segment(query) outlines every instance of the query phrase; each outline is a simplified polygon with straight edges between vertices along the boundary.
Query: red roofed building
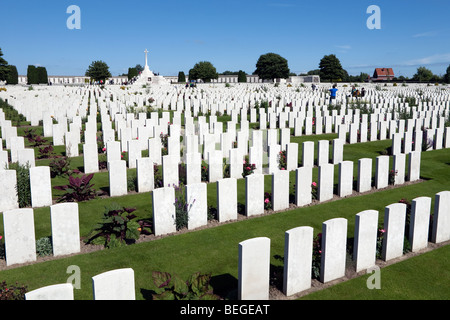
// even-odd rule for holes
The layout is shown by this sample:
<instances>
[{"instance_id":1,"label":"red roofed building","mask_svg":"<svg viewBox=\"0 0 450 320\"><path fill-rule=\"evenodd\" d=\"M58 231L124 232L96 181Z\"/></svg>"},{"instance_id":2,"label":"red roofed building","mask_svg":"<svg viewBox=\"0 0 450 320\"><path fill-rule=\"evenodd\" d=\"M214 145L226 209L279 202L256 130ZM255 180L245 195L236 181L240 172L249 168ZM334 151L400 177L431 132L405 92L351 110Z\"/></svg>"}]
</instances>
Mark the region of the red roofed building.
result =
<instances>
[{"instance_id":1,"label":"red roofed building","mask_svg":"<svg viewBox=\"0 0 450 320\"><path fill-rule=\"evenodd\" d=\"M384 81L393 80L394 76L394 73L392 68L376 68L374 72L373 77L369 80L374 81Z\"/></svg>"}]
</instances>

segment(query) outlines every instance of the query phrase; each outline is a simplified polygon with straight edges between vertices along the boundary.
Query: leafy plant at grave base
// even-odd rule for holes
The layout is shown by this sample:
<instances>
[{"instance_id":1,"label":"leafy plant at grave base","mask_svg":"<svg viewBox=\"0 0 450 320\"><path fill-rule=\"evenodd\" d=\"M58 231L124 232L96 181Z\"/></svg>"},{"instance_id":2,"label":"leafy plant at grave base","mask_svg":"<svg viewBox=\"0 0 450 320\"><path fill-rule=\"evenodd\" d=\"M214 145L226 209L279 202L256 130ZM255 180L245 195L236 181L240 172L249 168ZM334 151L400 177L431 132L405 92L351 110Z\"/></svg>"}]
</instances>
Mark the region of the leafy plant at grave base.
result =
<instances>
[{"instance_id":1,"label":"leafy plant at grave base","mask_svg":"<svg viewBox=\"0 0 450 320\"><path fill-rule=\"evenodd\" d=\"M129 176L127 178L127 191L137 191L137 176L136 172L131 172Z\"/></svg>"},{"instance_id":2,"label":"leafy plant at grave base","mask_svg":"<svg viewBox=\"0 0 450 320\"><path fill-rule=\"evenodd\" d=\"M96 192L93 188L94 184L89 184L95 174L93 173L87 175L83 175L80 177L69 176L69 184L62 186L55 186L54 189L58 190L67 191L64 195L59 198L57 202L78 202L90 200L96 198Z\"/></svg>"},{"instance_id":3,"label":"leafy plant at grave base","mask_svg":"<svg viewBox=\"0 0 450 320\"><path fill-rule=\"evenodd\" d=\"M180 183L184 185L187 184L186 169L186 165L184 163L180 163L178 166L178 174L180 182Z\"/></svg>"},{"instance_id":4,"label":"leafy plant at grave base","mask_svg":"<svg viewBox=\"0 0 450 320\"><path fill-rule=\"evenodd\" d=\"M312 182L311 187L311 191L312 199L314 200L318 200L318 187L316 182Z\"/></svg>"},{"instance_id":5,"label":"leafy plant at grave base","mask_svg":"<svg viewBox=\"0 0 450 320\"><path fill-rule=\"evenodd\" d=\"M19 286L17 282L15 286L8 286L5 280L0 285L0 300L25 300L25 294L28 291L27 286L23 285Z\"/></svg>"},{"instance_id":6,"label":"leafy plant at grave base","mask_svg":"<svg viewBox=\"0 0 450 320\"><path fill-rule=\"evenodd\" d=\"M175 201L174 205L176 214L175 219L176 230L178 231L184 228L187 228L189 219L189 211L192 206L195 202L195 199L192 200L192 204L191 202L186 200L185 188L183 183L179 183L177 187L174 183L173 185L175 192Z\"/></svg>"},{"instance_id":7,"label":"leafy plant at grave base","mask_svg":"<svg viewBox=\"0 0 450 320\"><path fill-rule=\"evenodd\" d=\"M272 196L271 193L267 192L265 192L264 195L264 209L267 210L271 210L273 208L272 205L271 200Z\"/></svg>"},{"instance_id":8,"label":"leafy plant at grave base","mask_svg":"<svg viewBox=\"0 0 450 320\"><path fill-rule=\"evenodd\" d=\"M207 220L209 221L213 220L217 220L218 218L217 213L218 215L217 208L211 205L209 207L208 205L207 216Z\"/></svg>"},{"instance_id":9,"label":"leafy plant at grave base","mask_svg":"<svg viewBox=\"0 0 450 320\"><path fill-rule=\"evenodd\" d=\"M134 243L139 237L141 233L149 234L150 225L144 221L136 221L136 216L132 213L137 209L123 207L116 203L113 203L105 208L104 214L101 222L96 225L91 233L92 234L87 241L88 244L101 244L108 248L112 248Z\"/></svg>"},{"instance_id":10,"label":"leafy plant at grave base","mask_svg":"<svg viewBox=\"0 0 450 320\"><path fill-rule=\"evenodd\" d=\"M40 147L38 150L39 154L38 155L38 159L47 159L53 157L54 157L55 153L54 152L54 148L50 145L48 146Z\"/></svg>"},{"instance_id":11,"label":"leafy plant at grave base","mask_svg":"<svg viewBox=\"0 0 450 320\"><path fill-rule=\"evenodd\" d=\"M389 185L393 185L395 182L395 178L397 175L398 171L394 170L390 170L389 173L388 179L388 183Z\"/></svg>"},{"instance_id":12,"label":"leafy plant at grave base","mask_svg":"<svg viewBox=\"0 0 450 320\"><path fill-rule=\"evenodd\" d=\"M5 259L5 249L3 241L2 242L3 236L0 235L0 259Z\"/></svg>"},{"instance_id":13,"label":"leafy plant at grave base","mask_svg":"<svg viewBox=\"0 0 450 320\"><path fill-rule=\"evenodd\" d=\"M185 280L181 278L177 275L166 272L153 271L152 276L154 283L157 288L155 294L151 294L154 300L219 300L219 296L215 295L211 286L210 287L211 274L204 274L197 272L191 275Z\"/></svg>"},{"instance_id":14,"label":"leafy plant at grave base","mask_svg":"<svg viewBox=\"0 0 450 320\"><path fill-rule=\"evenodd\" d=\"M17 182L16 187L16 191L18 199L19 208L23 208L31 206L31 193L30 184L29 165L22 165L18 163L12 163L8 165L10 170L16 170L16 176Z\"/></svg>"},{"instance_id":15,"label":"leafy plant at grave base","mask_svg":"<svg viewBox=\"0 0 450 320\"><path fill-rule=\"evenodd\" d=\"M128 153L125 151L124 150L121 154L121 160L125 160L128 164Z\"/></svg>"},{"instance_id":16,"label":"leafy plant at grave base","mask_svg":"<svg viewBox=\"0 0 450 320\"><path fill-rule=\"evenodd\" d=\"M378 227L377 236L376 254L376 258L379 259L381 259L382 255L382 248L385 231L385 229L381 226Z\"/></svg>"},{"instance_id":17,"label":"leafy plant at grave base","mask_svg":"<svg viewBox=\"0 0 450 320\"><path fill-rule=\"evenodd\" d=\"M224 157L223 162L223 178L229 178L230 176L230 164L228 164L227 165L226 160Z\"/></svg>"},{"instance_id":18,"label":"leafy plant at grave base","mask_svg":"<svg viewBox=\"0 0 450 320\"><path fill-rule=\"evenodd\" d=\"M64 157L59 157L52 160L49 165L50 169L51 177L53 178L57 176L70 176L74 174L77 174L82 173L77 169L71 169L70 167L71 159L72 158L63 156Z\"/></svg>"},{"instance_id":19,"label":"leafy plant at grave base","mask_svg":"<svg viewBox=\"0 0 450 320\"><path fill-rule=\"evenodd\" d=\"M154 184L155 188L159 188L164 186L163 183L162 170L160 170L160 166L158 166L155 162L154 167Z\"/></svg>"},{"instance_id":20,"label":"leafy plant at grave base","mask_svg":"<svg viewBox=\"0 0 450 320\"><path fill-rule=\"evenodd\" d=\"M312 265L312 278L316 279L320 279L321 258L322 250L322 233L319 233L313 240L313 244Z\"/></svg>"},{"instance_id":21,"label":"leafy plant at grave base","mask_svg":"<svg viewBox=\"0 0 450 320\"><path fill-rule=\"evenodd\" d=\"M107 158L106 154L99 154L99 159L98 163L99 167L99 170L103 170L107 169ZM106 150L106 148L103 149Z\"/></svg>"},{"instance_id":22,"label":"leafy plant at grave base","mask_svg":"<svg viewBox=\"0 0 450 320\"><path fill-rule=\"evenodd\" d=\"M36 252L39 257L42 257L52 255L53 251L51 237L44 237L37 240L36 241Z\"/></svg>"},{"instance_id":23,"label":"leafy plant at grave base","mask_svg":"<svg viewBox=\"0 0 450 320\"><path fill-rule=\"evenodd\" d=\"M201 181L203 181L207 182L208 180L209 171L209 167L208 164L204 163L203 162L201 169Z\"/></svg>"},{"instance_id":24,"label":"leafy plant at grave base","mask_svg":"<svg viewBox=\"0 0 450 320\"><path fill-rule=\"evenodd\" d=\"M287 157L286 159L287 152L285 149L284 151L280 151L278 155L278 168L281 170L286 170L287 168Z\"/></svg>"},{"instance_id":25,"label":"leafy plant at grave base","mask_svg":"<svg viewBox=\"0 0 450 320\"><path fill-rule=\"evenodd\" d=\"M27 138L30 143L32 143L32 146L35 147L39 147L47 143L49 141L45 139L44 139L39 135L38 135L35 133L36 129L25 129L24 132L24 137Z\"/></svg>"},{"instance_id":26,"label":"leafy plant at grave base","mask_svg":"<svg viewBox=\"0 0 450 320\"><path fill-rule=\"evenodd\" d=\"M248 175L253 174L255 169L256 169L256 165L254 164L250 164L249 160L249 156L245 156L243 164L243 171L242 176L245 177Z\"/></svg>"}]
</instances>

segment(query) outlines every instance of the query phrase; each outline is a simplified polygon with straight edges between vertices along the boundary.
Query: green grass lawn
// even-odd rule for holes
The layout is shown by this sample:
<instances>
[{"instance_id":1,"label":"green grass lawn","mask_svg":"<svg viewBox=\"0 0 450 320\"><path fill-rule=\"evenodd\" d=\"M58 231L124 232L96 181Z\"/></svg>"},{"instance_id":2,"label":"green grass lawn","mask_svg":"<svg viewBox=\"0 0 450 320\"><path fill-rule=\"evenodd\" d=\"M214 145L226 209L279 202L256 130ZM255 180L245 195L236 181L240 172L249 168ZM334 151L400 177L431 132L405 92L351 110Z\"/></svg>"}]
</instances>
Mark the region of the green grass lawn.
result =
<instances>
[{"instance_id":1,"label":"green grass lawn","mask_svg":"<svg viewBox=\"0 0 450 320\"><path fill-rule=\"evenodd\" d=\"M271 271L282 270L284 251L284 235L287 230L301 226L312 226L316 234L321 232L322 222L339 216L348 220L348 239L353 238L355 214L371 208L380 212L380 223L383 223L384 207L403 198L411 199L421 196L430 196L434 206L434 195L438 192L450 189L450 149L422 152L422 172L423 182L310 206L230 223L225 223L213 228L178 234L147 242L39 263L23 267L0 271L0 279L12 283L26 284L29 290L65 282L68 278L67 268L73 264L81 268L81 289L75 291L75 300L92 300L92 277L100 273L119 268L134 268L137 299L148 299L154 287L151 277L153 271L162 271L176 273L185 278L195 272L212 273L212 287L222 296L233 299L237 298L238 268L238 242L262 236L271 238ZM450 277L442 271L449 268L449 246L382 269L382 290L372 291L365 287L366 275L309 295L302 299L448 299L450 295ZM94 225L100 221L105 206L112 202L137 209L134 213L144 219L152 219L152 193L138 194L134 193L121 197L98 199L79 203L81 237L86 237ZM355 160L355 173L358 158L374 158L381 154L392 142L385 140L344 146L344 160ZM34 209L36 239L51 235L50 208ZM332 140L337 136L332 135L291 137L291 142L298 142L300 151L302 141ZM108 188L108 173L96 173L93 180L96 188ZM245 204L245 179L238 179L238 203ZM208 184L208 205L216 205L216 184ZM72 166L82 167L82 156L72 160ZM66 183L67 179L55 178L52 182L53 186ZM270 192L271 176L265 176L265 189ZM291 192L296 172L290 172ZM3 219L0 217L0 230L3 230ZM312 177L317 178L317 167ZM43 160L37 165L46 165ZM54 191L54 199L59 195ZM337 165L334 173L337 178Z\"/></svg>"}]
</instances>

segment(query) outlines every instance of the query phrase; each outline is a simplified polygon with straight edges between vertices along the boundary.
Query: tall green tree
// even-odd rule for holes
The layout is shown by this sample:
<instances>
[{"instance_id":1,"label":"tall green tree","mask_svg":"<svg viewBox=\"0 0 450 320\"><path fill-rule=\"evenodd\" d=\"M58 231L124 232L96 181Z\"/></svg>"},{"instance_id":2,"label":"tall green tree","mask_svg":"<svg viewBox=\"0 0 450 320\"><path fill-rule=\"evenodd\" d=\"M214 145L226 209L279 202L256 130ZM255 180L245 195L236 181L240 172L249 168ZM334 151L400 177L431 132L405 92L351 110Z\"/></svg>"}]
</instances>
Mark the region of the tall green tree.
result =
<instances>
[{"instance_id":1,"label":"tall green tree","mask_svg":"<svg viewBox=\"0 0 450 320\"><path fill-rule=\"evenodd\" d=\"M142 65L138 64L135 66L135 67L137 71L138 75L144 70L144 67Z\"/></svg>"},{"instance_id":2,"label":"tall green tree","mask_svg":"<svg viewBox=\"0 0 450 320\"><path fill-rule=\"evenodd\" d=\"M45 67L44 67L41 66L36 68L37 75L37 79L38 83L43 84L49 83L48 82L48 76L47 71Z\"/></svg>"},{"instance_id":3,"label":"tall green tree","mask_svg":"<svg viewBox=\"0 0 450 320\"><path fill-rule=\"evenodd\" d=\"M274 53L266 53L268 54L261 55L258 60L256 64L256 69L254 73L258 75L260 79L265 80L270 80L278 78L283 78L285 79L289 77L290 70L289 69L287 60L279 55Z\"/></svg>"},{"instance_id":4,"label":"tall green tree","mask_svg":"<svg viewBox=\"0 0 450 320\"><path fill-rule=\"evenodd\" d=\"M89 67L88 68L85 75L91 78L92 80L97 81L101 81L106 82L104 81L108 78L112 76L109 70L109 66L104 62L100 60L101 61L93 61Z\"/></svg>"},{"instance_id":5,"label":"tall green tree","mask_svg":"<svg viewBox=\"0 0 450 320\"><path fill-rule=\"evenodd\" d=\"M186 82L186 80L185 73L182 71L181 70L178 74L178 83L182 83Z\"/></svg>"},{"instance_id":6,"label":"tall green tree","mask_svg":"<svg viewBox=\"0 0 450 320\"><path fill-rule=\"evenodd\" d=\"M192 69L190 69L189 74L189 79L192 80L196 80L200 79L204 82L209 82L213 79L217 79L218 78L218 74L216 70L216 69L211 62L206 61L202 61L197 63L196 63Z\"/></svg>"},{"instance_id":7,"label":"tall green tree","mask_svg":"<svg viewBox=\"0 0 450 320\"><path fill-rule=\"evenodd\" d=\"M319 64L319 70L320 70L319 74L322 81L328 81L332 82L337 81L343 81L348 75L341 65L340 61L334 54L330 54L323 57Z\"/></svg>"},{"instance_id":8,"label":"tall green tree","mask_svg":"<svg viewBox=\"0 0 450 320\"><path fill-rule=\"evenodd\" d=\"M443 81L446 83L450 83L450 65L449 65L446 71L446 73L443 77Z\"/></svg>"},{"instance_id":9,"label":"tall green tree","mask_svg":"<svg viewBox=\"0 0 450 320\"><path fill-rule=\"evenodd\" d=\"M8 63L3 57L2 59L3 54L1 48L0 49L0 81L4 81L8 78L7 77L9 70Z\"/></svg>"},{"instance_id":10,"label":"tall green tree","mask_svg":"<svg viewBox=\"0 0 450 320\"><path fill-rule=\"evenodd\" d=\"M245 72L241 70L239 70L238 75L238 81L239 83L243 83L247 82L247 77Z\"/></svg>"},{"instance_id":11,"label":"tall green tree","mask_svg":"<svg viewBox=\"0 0 450 320\"><path fill-rule=\"evenodd\" d=\"M413 76L412 80L414 81L421 82L428 82L433 80L434 76L434 75L431 70L427 69L428 68L421 66L423 67L419 67L416 72Z\"/></svg>"},{"instance_id":12,"label":"tall green tree","mask_svg":"<svg viewBox=\"0 0 450 320\"><path fill-rule=\"evenodd\" d=\"M18 72L16 66L12 65L9 65L9 71L6 80L8 85L14 85L18 84Z\"/></svg>"},{"instance_id":13,"label":"tall green tree","mask_svg":"<svg viewBox=\"0 0 450 320\"><path fill-rule=\"evenodd\" d=\"M27 72L27 83L30 84L38 84L39 82L38 74L37 69L34 65L28 65Z\"/></svg>"},{"instance_id":14,"label":"tall green tree","mask_svg":"<svg viewBox=\"0 0 450 320\"><path fill-rule=\"evenodd\" d=\"M136 67L132 68L129 68L128 71L127 76L128 80L129 80L137 76L138 76L138 71Z\"/></svg>"}]
</instances>

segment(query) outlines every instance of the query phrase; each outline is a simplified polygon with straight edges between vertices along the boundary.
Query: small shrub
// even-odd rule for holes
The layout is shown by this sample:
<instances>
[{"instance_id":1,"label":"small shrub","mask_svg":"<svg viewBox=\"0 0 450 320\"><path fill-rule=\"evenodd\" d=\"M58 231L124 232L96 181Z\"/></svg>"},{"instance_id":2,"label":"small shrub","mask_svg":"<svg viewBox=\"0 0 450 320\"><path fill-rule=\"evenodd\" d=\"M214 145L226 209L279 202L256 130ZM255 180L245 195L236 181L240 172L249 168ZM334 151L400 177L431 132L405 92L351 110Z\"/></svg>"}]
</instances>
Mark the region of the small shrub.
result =
<instances>
[{"instance_id":1,"label":"small shrub","mask_svg":"<svg viewBox=\"0 0 450 320\"><path fill-rule=\"evenodd\" d=\"M121 206L116 203L112 203L110 206L106 207L101 222L96 225L91 233L93 235L88 239L87 243L102 244L107 248L111 248L133 243L138 239L141 233L148 232L149 225L144 223L142 220L140 224L136 219L136 215L132 214L135 210L134 208L126 208Z\"/></svg>"},{"instance_id":2,"label":"small shrub","mask_svg":"<svg viewBox=\"0 0 450 320\"><path fill-rule=\"evenodd\" d=\"M0 259L5 259L5 250L4 243L2 241L3 236L0 236Z\"/></svg>"},{"instance_id":3,"label":"small shrub","mask_svg":"<svg viewBox=\"0 0 450 320\"><path fill-rule=\"evenodd\" d=\"M318 187L316 182L312 182L311 187L311 191L312 199L314 200L318 200Z\"/></svg>"},{"instance_id":4,"label":"small shrub","mask_svg":"<svg viewBox=\"0 0 450 320\"><path fill-rule=\"evenodd\" d=\"M313 242L313 246L312 267L312 278L317 279L321 278L320 277L321 260L322 248L322 233L320 233L314 238Z\"/></svg>"},{"instance_id":5,"label":"small shrub","mask_svg":"<svg viewBox=\"0 0 450 320\"><path fill-rule=\"evenodd\" d=\"M173 185L175 192L175 204L174 202L176 214L175 220L176 230L178 231L184 228L187 228L189 219L189 211L192 206L195 202L195 198L189 201L186 200L185 186L180 182L179 186Z\"/></svg>"},{"instance_id":6,"label":"small shrub","mask_svg":"<svg viewBox=\"0 0 450 320\"><path fill-rule=\"evenodd\" d=\"M39 257L42 257L52 255L53 251L51 237L44 237L37 240L36 241L36 252Z\"/></svg>"},{"instance_id":7,"label":"small shrub","mask_svg":"<svg viewBox=\"0 0 450 320\"><path fill-rule=\"evenodd\" d=\"M137 191L137 176L136 172L131 172L127 178L127 191Z\"/></svg>"},{"instance_id":8,"label":"small shrub","mask_svg":"<svg viewBox=\"0 0 450 320\"><path fill-rule=\"evenodd\" d=\"M78 202L85 201L96 198L96 193L93 188L94 184L89 184L94 175L93 173L88 175L84 175L81 177L77 177L69 176L69 185L59 186L55 186L54 189L58 190L67 191L57 202Z\"/></svg>"},{"instance_id":9,"label":"small shrub","mask_svg":"<svg viewBox=\"0 0 450 320\"><path fill-rule=\"evenodd\" d=\"M280 151L278 157L278 168L281 170L286 170L287 168L287 157L286 159L287 152L285 149L284 151Z\"/></svg>"},{"instance_id":10,"label":"small shrub","mask_svg":"<svg viewBox=\"0 0 450 320\"><path fill-rule=\"evenodd\" d=\"M49 164L51 176L53 178L59 176L70 176L74 174L79 174L80 172L79 170L75 169L71 169L70 165L71 161L70 157L58 157L60 158L53 159Z\"/></svg>"},{"instance_id":11,"label":"small shrub","mask_svg":"<svg viewBox=\"0 0 450 320\"><path fill-rule=\"evenodd\" d=\"M204 163L203 162L201 169L201 181L203 181L207 182L209 179L209 168L208 164Z\"/></svg>"},{"instance_id":12,"label":"small shrub","mask_svg":"<svg viewBox=\"0 0 450 320\"><path fill-rule=\"evenodd\" d=\"M398 171L394 170L390 170L389 173L388 181L389 185L393 185L395 182L395 178L397 175Z\"/></svg>"},{"instance_id":13,"label":"small shrub","mask_svg":"<svg viewBox=\"0 0 450 320\"><path fill-rule=\"evenodd\" d=\"M271 193L265 192L264 195L264 209L267 210L271 210L273 208L272 205L271 200L272 196Z\"/></svg>"},{"instance_id":14,"label":"small shrub","mask_svg":"<svg viewBox=\"0 0 450 320\"><path fill-rule=\"evenodd\" d=\"M52 157L55 155L53 147L50 145L48 146L40 147L38 150L39 154L38 155L38 159L47 159Z\"/></svg>"},{"instance_id":15,"label":"small shrub","mask_svg":"<svg viewBox=\"0 0 450 320\"><path fill-rule=\"evenodd\" d=\"M247 157L246 155L243 164L243 171L242 176L245 177L248 175L253 174L256 168L255 164L250 164L248 155Z\"/></svg>"},{"instance_id":16,"label":"small shrub","mask_svg":"<svg viewBox=\"0 0 450 320\"><path fill-rule=\"evenodd\" d=\"M18 198L19 208L25 208L31 206L31 193L30 184L29 165L21 165L17 163L12 163L8 166L10 170L16 170L17 183L16 186L16 191Z\"/></svg>"},{"instance_id":17,"label":"small shrub","mask_svg":"<svg viewBox=\"0 0 450 320\"><path fill-rule=\"evenodd\" d=\"M28 290L27 291L27 286L24 285L18 286L18 283L16 283L16 286L8 286L5 280L0 285L0 300L25 300L25 294Z\"/></svg>"},{"instance_id":18,"label":"small shrub","mask_svg":"<svg viewBox=\"0 0 450 320\"><path fill-rule=\"evenodd\" d=\"M184 280L175 274L173 275L167 272L162 272L154 271L152 274L153 281L156 287L156 293L152 295L154 300L218 300L219 296L215 295L210 285L211 274L202 274L199 272L195 273Z\"/></svg>"}]
</instances>

